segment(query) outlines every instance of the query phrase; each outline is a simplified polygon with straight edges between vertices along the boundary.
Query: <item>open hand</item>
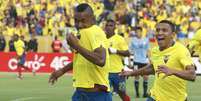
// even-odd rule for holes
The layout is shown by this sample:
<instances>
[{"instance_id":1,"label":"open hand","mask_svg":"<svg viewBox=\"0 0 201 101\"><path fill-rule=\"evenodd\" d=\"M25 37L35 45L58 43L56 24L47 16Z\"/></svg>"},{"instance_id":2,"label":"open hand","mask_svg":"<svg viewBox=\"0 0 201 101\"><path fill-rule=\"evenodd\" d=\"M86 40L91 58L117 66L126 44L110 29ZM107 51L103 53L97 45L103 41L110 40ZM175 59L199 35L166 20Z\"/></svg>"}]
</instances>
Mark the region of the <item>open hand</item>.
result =
<instances>
[{"instance_id":1,"label":"open hand","mask_svg":"<svg viewBox=\"0 0 201 101\"><path fill-rule=\"evenodd\" d=\"M61 70L57 70L59 71L52 72L49 78L49 83L53 85L57 80L59 77L63 75L63 72Z\"/></svg>"},{"instance_id":2,"label":"open hand","mask_svg":"<svg viewBox=\"0 0 201 101\"><path fill-rule=\"evenodd\" d=\"M134 71L124 71L123 69L123 71L119 73L119 75L125 77L132 76L133 72Z\"/></svg>"}]
</instances>

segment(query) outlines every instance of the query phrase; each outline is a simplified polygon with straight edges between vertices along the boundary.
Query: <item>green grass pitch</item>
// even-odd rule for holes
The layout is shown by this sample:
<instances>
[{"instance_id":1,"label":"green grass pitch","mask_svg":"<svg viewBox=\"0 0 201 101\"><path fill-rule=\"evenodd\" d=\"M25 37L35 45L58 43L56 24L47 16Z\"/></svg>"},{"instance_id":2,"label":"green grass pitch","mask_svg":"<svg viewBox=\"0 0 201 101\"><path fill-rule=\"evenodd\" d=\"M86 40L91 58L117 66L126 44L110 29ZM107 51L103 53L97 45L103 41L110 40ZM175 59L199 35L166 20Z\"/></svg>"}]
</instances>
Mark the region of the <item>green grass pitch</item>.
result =
<instances>
[{"instance_id":1,"label":"green grass pitch","mask_svg":"<svg viewBox=\"0 0 201 101\"><path fill-rule=\"evenodd\" d=\"M72 80L71 76L64 75L62 78L60 78L56 84L52 86L48 83L49 74L37 74L34 78L31 74L27 73L23 74L24 79L22 80L17 80L16 77L16 73L0 73L0 101L71 101L71 97L74 91L74 89L72 86ZM188 101L201 101L201 77L197 75L197 78L195 82L189 82L188 85L188 92L189 96L188 97ZM130 77L127 81L127 91L130 96L131 96L132 100L133 101L146 101L146 99L140 98L135 98L134 93L133 82L133 78ZM121 101L119 97L119 96L114 95L116 96L113 96L113 101ZM149 89L152 84L153 80L153 76L150 76ZM140 85L141 89L142 92L142 85Z\"/></svg>"}]
</instances>

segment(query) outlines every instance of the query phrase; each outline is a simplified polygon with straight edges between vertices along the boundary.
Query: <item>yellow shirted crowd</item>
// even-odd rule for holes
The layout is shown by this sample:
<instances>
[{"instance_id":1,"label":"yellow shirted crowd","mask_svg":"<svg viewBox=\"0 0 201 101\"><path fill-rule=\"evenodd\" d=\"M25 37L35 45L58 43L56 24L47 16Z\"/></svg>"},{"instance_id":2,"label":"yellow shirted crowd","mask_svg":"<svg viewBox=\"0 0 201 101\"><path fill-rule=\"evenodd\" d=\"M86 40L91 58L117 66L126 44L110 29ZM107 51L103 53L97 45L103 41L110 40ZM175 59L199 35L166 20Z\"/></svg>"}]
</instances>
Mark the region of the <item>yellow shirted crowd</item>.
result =
<instances>
[{"instance_id":1,"label":"yellow shirted crowd","mask_svg":"<svg viewBox=\"0 0 201 101\"><path fill-rule=\"evenodd\" d=\"M12 22L7 24L7 26L5 26L3 19L7 16L9 7L8 5L14 5L16 8L17 15L23 18L27 17L27 13L32 9L36 12L35 15L37 19L40 19L40 15L39 13L42 9L46 8L46 12L44 16L45 18L45 26L42 27L42 35L59 35L59 30L64 28L65 27L65 23L68 23L73 26L74 25L73 16L73 7L74 7L80 3L84 3L85 2L89 3L92 8L93 8L96 18L97 19L103 13L105 9L104 7L103 0L1 0L0 3L0 20L1 18L0 24L0 28L3 32L4 35L8 35L11 36L15 33L19 35L29 35L29 31L30 29L31 28L26 25L20 25L20 24L15 26ZM158 7L163 4L163 0L153 0L152 4L147 3L145 7L139 10L138 11L139 22L138 26L142 26L143 28L143 33L145 37L147 33L150 30L154 30L156 23L162 20L167 19L173 22L177 25L181 26L180 29L184 34L188 34L189 27L195 31L200 27L200 21L196 20L189 21L190 18L191 20L191 16L188 12L192 9L192 5L196 8L198 9L198 14L194 15L200 17L201 15L201 2L200 0L167 0L167 2L166 3L170 5L175 7L175 10L168 12L168 10L163 7ZM116 0L116 4L114 8L113 12L115 16L120 17L130 13L134 13L137 11L132 6L133 1L131 0ZM121 24L120 22L117 26L117 28L116 32L121 33L123 33L125 37L128 37L131 29L131 27L126 24ZM56 7L61 7L65 8L65 13L55 12ZM150 12L153 16L155 16L156 21L147 17L146 12ZM104 25L105 21L100 22L100 26ZM67 14L69 18L65 18L65 14ZM168 16L168 13L171 13L171 16ZM115 1L113 0L107 0L110 1ZM37 25L33 25L31 26L35 26Z\"/></svg>"}]
</instances>

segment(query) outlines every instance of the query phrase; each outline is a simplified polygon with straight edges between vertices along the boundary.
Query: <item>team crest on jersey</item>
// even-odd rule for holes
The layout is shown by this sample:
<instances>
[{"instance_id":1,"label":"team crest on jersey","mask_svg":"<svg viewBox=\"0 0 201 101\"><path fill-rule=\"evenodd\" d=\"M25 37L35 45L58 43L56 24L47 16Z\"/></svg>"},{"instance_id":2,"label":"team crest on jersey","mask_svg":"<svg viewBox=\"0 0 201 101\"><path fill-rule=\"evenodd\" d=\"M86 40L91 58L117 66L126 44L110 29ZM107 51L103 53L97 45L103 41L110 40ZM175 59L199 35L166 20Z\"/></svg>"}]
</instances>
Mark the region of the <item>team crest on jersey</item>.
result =
<instances>
[{"instance_id":1,"label":"team crest on jersey","mask_svg":"<svg viewBox=\"0 0 201 101\"><path fill-rule=\"evenodd\" d=\"M165 63L167 63L169 59L169 56L171 55L165 55L163 60L164 60Z\"/></svg>"}]
</instances>

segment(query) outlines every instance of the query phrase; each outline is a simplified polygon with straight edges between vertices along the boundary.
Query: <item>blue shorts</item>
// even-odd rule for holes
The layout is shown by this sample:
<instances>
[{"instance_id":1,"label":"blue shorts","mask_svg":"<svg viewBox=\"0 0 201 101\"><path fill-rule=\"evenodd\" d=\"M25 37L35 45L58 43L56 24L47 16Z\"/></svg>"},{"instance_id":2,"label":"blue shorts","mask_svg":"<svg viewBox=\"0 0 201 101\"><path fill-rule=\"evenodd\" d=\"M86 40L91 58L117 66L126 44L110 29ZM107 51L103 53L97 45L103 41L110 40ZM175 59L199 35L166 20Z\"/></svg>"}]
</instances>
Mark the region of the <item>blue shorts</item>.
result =
<instances>
[{"instance_id":1,"label":"blue shorts","mask_svg":"<svg viewBox=\"0 0 201 101\"><path fill-rule=\"evenodd\" d=\"M113 91L118 92L118 91L125 92L126 91L126 87L125 78L124 77L120 77L119 74L120 73L109 73L109 76L110 86L113 87Z\"/></svg>"},{"instance_id":2,"label":"blue shorts","mask_svg":"<svg viewBox=\"0 0 201 101\"><path fill-rule=\"evenodd\" d=\"M18 62L18 64L23 65L25 64L26 56L24 53L19 59Z\"/></svg>"},{"instance_id":3,"label":"blue shorts","mask_svg":"<svg viewBox=\"0 0 201 101\"><path fill-rule=\"evenodd\" d=\"M73 95L72 100L73 101L112 101L112 96L110 92L88 92L77 90L76 90Z\"/></svg>"},{"instance_id":4,"label":"blue shorts","mask_svg":"<svg viewBox=\"0 0 201 101\"><path fill-rule=\"evenodd\" d=\"M148 97L146 101L155 101L152 97Z\"/></svg>"}]
</instances>

